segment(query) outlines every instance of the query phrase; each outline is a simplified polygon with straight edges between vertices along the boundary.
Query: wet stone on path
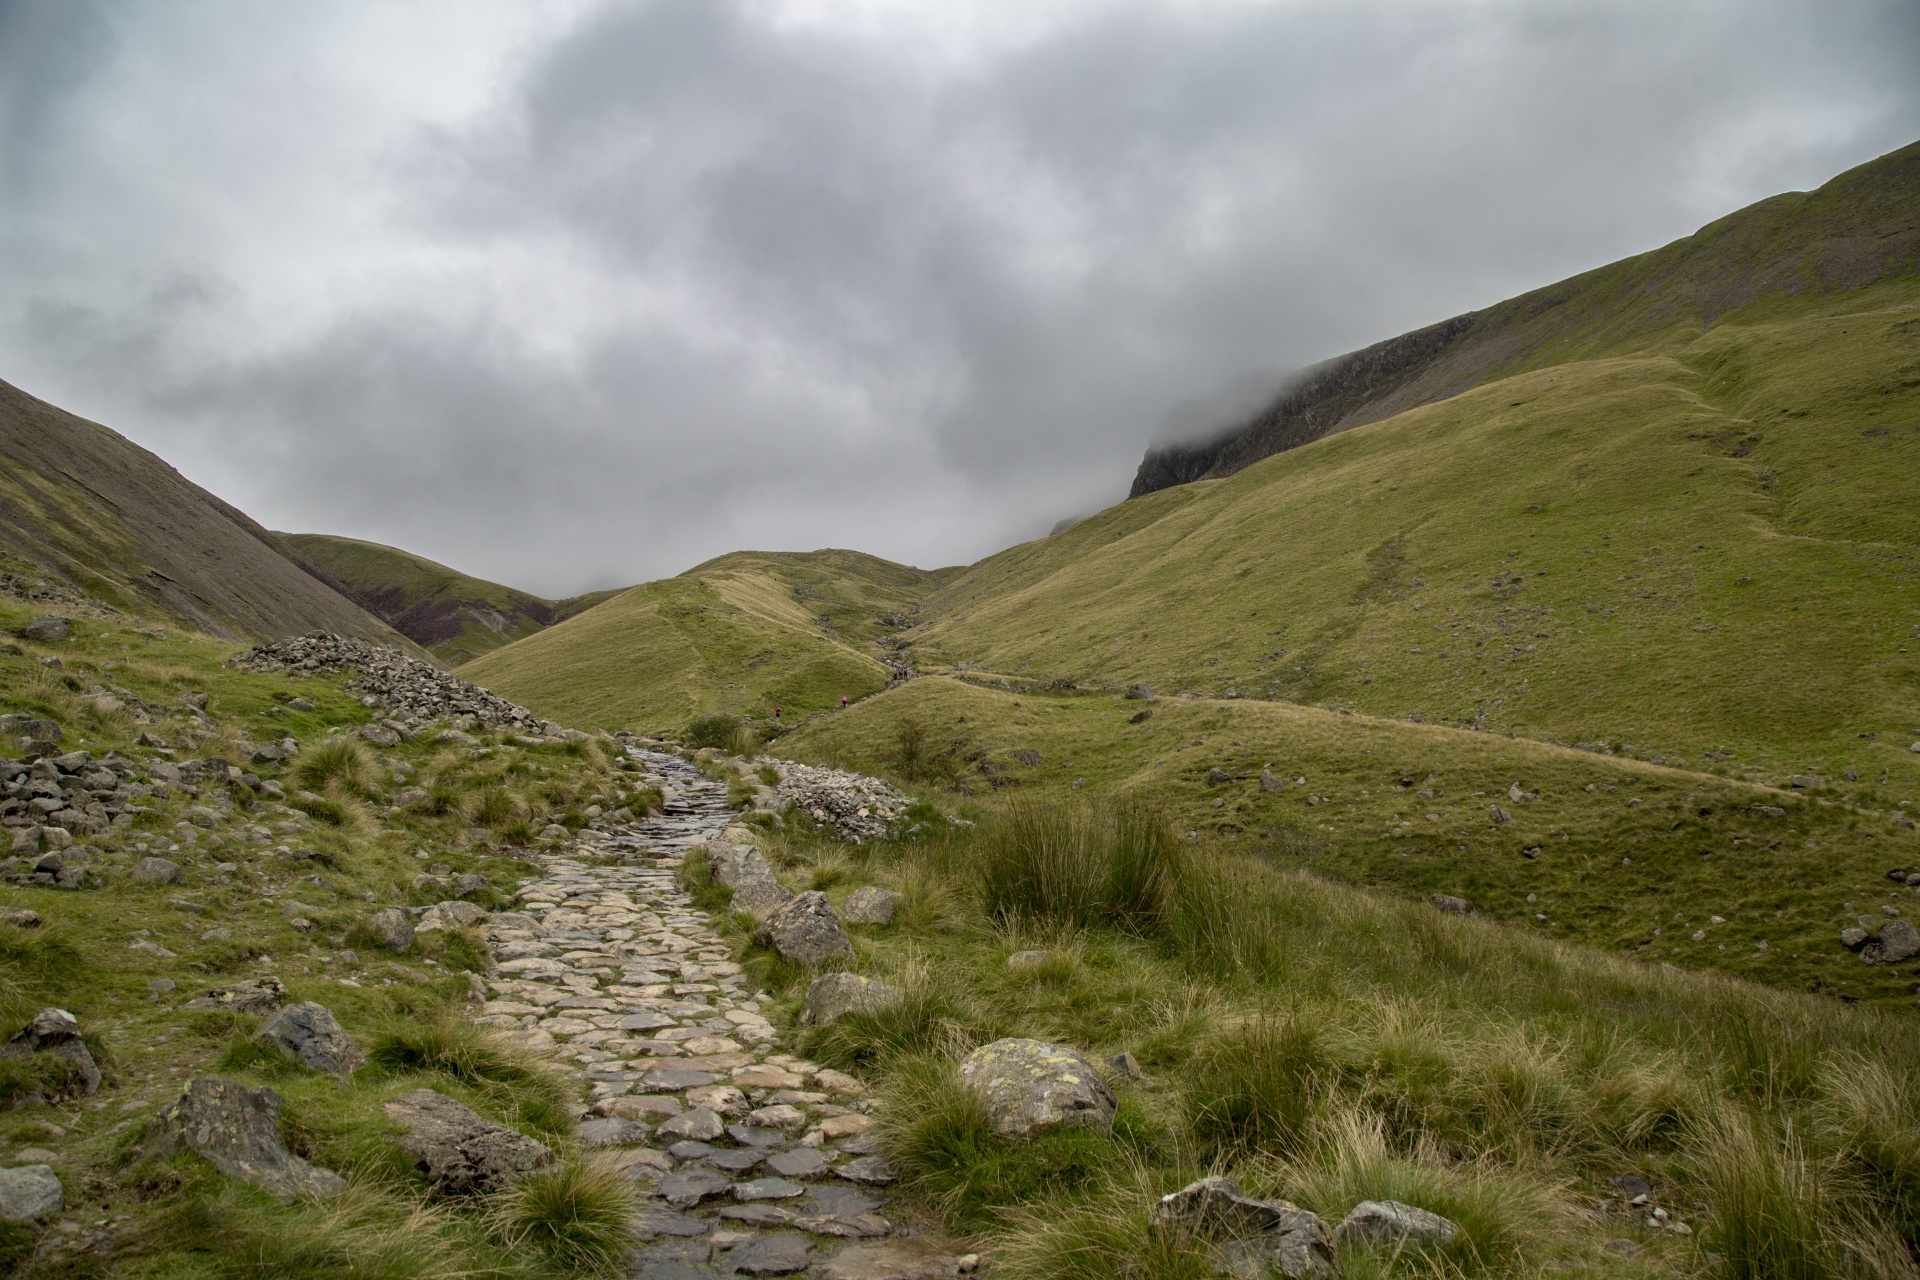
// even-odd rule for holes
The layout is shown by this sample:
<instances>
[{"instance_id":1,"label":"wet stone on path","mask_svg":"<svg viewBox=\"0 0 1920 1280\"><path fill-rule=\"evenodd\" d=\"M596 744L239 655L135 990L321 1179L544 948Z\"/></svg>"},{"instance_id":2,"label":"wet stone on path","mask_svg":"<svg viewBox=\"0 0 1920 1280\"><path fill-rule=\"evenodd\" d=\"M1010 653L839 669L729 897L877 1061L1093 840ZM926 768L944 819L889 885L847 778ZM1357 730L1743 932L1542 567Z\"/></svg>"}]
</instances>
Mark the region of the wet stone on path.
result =
<instances>
[{"instance_id":1,"label":"wet stone on path","mask_svg":"<svg viewBox=\"0 0 1920 1280\"><path fill-rule=\"evenodd\" d=\"M663 815L626 824L596 824L563 849L534 855L545 874L518 890L513 907L487 917L484 931L497 963L478 1020L501 1027L580 1072L593 1091L582 1141L615 1163L642 1189L631 1275L652 1280L727 1275L809 1275L859 1239L911 1233L882 1214L892 1176L869 1133L871 1104L858 1081L783 1051L763 994L750 990L727 946L675 881L685 851L715 838L736 816L725 787L676 755L631 745L626 751L667 798Z\"/></svg>"}]
</instances>

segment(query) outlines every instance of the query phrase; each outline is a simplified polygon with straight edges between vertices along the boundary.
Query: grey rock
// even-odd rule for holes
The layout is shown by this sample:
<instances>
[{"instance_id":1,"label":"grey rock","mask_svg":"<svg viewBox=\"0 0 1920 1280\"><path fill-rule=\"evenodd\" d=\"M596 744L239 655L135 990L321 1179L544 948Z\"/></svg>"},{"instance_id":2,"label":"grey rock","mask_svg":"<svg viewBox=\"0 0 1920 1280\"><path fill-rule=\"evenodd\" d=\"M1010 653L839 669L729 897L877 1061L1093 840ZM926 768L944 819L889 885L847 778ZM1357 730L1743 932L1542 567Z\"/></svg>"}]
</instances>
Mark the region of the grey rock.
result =
<instances>
[{"instance_id":1,"label":"grey rock","mask_svg":"<svg viewBox=\"0 0 1920 1280\"><path fill-rule=\"evenodd\" d=\"M709 850L709 866L715 881L733 890L731 909L765 919L796 896L777 880L763 855L754 847L717 841Z\"/></svg>"},{"instance_id":2,"label":"grey rock","mask_svg":"<svg viewBox=\"0 0 1920 1280\"><path fill-rule=\"evenodd\" d=\"M260 1029L258 1035L314 1070L345 1076L366 1063L366 1057L352 1037L345 1031L327 1008L317 1003L304 1002L287 1007Z\"/></svg>"},{"instance_id":3,"label":"grey rock","mask_svg":"<svg viewBox=\"0 0 1920 1280\"><path fill-rule=\"evenodd\" d=\"M726 1134L736 1142L746 1146L765 1147L771 1148L783 1145L787 1140L786 1135L780 1130L745 1124L731 1124L726 1127Z\"/></svg>"},{"instance_id":4,"label":"grey rock","mask_svg":"<svg viewBox=\"0 0 1920 1280\"><path fill-rule=\"evenodd\" d=\"M756 933L756 939L763 945L770 946L783 958L802 965L813 965L835 957L853 958L852 944L823 892L812 891L799 895L774 911Z\"/></svg>"},{"instance_id":5,"label":"grey rock","mask_svg":"<svg viewBox=\"0 0 1920 1280\"><path fill-rule=\"evenodd\" d=\"M779 1233L758 1238L734 1249L726 1262L727 1272L754 1275L783 1275L805 1270L811 1263L811 1246L804 1237L786 1233Z\"/></svg>"},{"instance_id":6,"label":"grey rock","mask_svg":"<svg viewBox=\"0 0 1920 1280\"><path fill-rule=\"evenodd\" d=\"M415 931L414 927L405 911L396 907L387 907L374 912L364 922L365 931L382 946L397 953L403 953L411 947Z\"/></svg>"},{"instance_id":7,"label":"grey rock","mask_svg":"<svg viewBox=\"0 0 1920 1280\"><path fill-rule=\"evenodd\" d=\"M915 1236L903 1238L848 1245L812 1273L822 1280L945 1280L961 1275L962 1256L936 1237Z\"/></svg>"},{"instance_id":8,"label":"grey rock","mask_svg":"<svg viewBox=\"0 0 1920 1280\"><path fill-rule=\"evenodd\" d=\"M185 1094L158 1115L158 1135L149 1146L149 1154L162 1159L188 1149L206 1160L222 1173L257 1185L286 1202L302 1197L328 1198L344 1191L348 1185L337 1173L311 1165L289 1151L280 1135L278 1117L282 1101L269 1087L251 1090L235 1082L217 1079L191 1081Z\"/></svg>"},{"instance_id":9,"label":"grey rock","mask_svg":"<svg viewBox=\"0 0 1920 1280\"><path fill-rule=\"evenodd\" d=\"M378 724L361 725L357 732L363 740L381 747L397 747L401 741L400 735L390 729Z\"/></svg>"},{"instance_id":10,"label":"grey rock","mask_svg":"<svg viewBox=\"0 0 1920 1280\"><path fill-rule=\"evenodd\" d=\"M1350 1212L1335 1232L1335 1242L1342 1244L1410 1241L1415 1244L1445 1246L1458 1236L1460 1230L1457 1224L1446 1218L1423 1209L1396 1201L1363 1201Z\"/></svg>"},{"instance_id":11,"label":"grey rock","mask_svg":"<svg viewBox=\"0 0 1920 1280\"><path fill-rule=\"evenodd\" d=\"M646 1124L632 1119L612 1118L602 1118L584 1122L579 1128L579 1136L582 1144L587 1147L632 1146L644 1144L649 1131Z\"/></svg>"},{"instance_id":12,"label":"grey rock","mask_svg":"<svg viewBox=\"0 0 1920 1280\"><path fill-rule=\"evenodd\" d=\"M633 1228L636 1234L646 1237L663 1236L685 1238L697 1237L706 1234L714 1225L709 1221L673 1212L650 1210L637 1215L633 1220Z\"/></svg>"},{"instance_id":13,"label":"grey rock","mask_svg":"<svg viewBox=\"0 0 1920 1280\"><path fill-rule=\"evenodd\" d=\"M1107 1065L1119 1076L1130 1081L1139 1081L1145 1078L1145 1074L1138 1060L1129 1052L1123 1052L1107 1058Z\"/></svg>"},{"instance_id":14,"label":"grey rock","mask_svg":"<svg viewBox=\"0 0 1920 1280\"><path fill-rule=\"evenodd\" d=\"M619 1029L629 1031L643 1031L675 1026L675 1020L652 1010L644 1010L621 1017L618 1025Z\"/></svg>"},{"instance_id":15,"label":"grey rock","mask_svg":"<svg viewBox=\"0 0 1920 1280\"><path fill-rule=\"evenodd\" d=\"M101 1074L85 1043L77 1018L65 1010L49 1007L41 1010L26 1027L0 1048L0 1059L30 1058L45 1053L68 1062L78 1076L85 1094L94 1095L100 1083Z\"/></svg>"},{"instance_id":16,"label":"grey rock","mask_svg":"<svg viewBox=\"0 0 1920 1280\"><path fill-rule=\"evenodd\" d=\"M276 1012L287 994L283 984L275 977L266 976L208 990L205 995L186 1002L182 1008L198 1011L217 1011L222 1010L262 1016Z\"/></svg>"},{"instance_id":17,"label":"grey rock","mask_svg":"<svg viewBox=\"0 0 1920 1280\"><path fill-rule=\"evenodd\" d=\"M1050 953L1042 950L1028 950L1012 953L1006 961L1006 968L1016 971L1030 971L1043 967L1050 960Z\"/></svg>"},{"instance_id":18,"label":"grey rock","mask_svg":"<svg viewBox=\"0 0 1920 1280\"><path fill-rule=\"evenodd\" d=\"M1238 1185L1223 1177L1208 1177L1162 1199L1151 1209L1150 1219L1156 1229L1174 1234L1177 1238L1212 1243L1212 1261L1217 1271L1248 1280L1263 1280L1275 1273L1294 1279L1331 1277L1335 1271L1332 1236L1321 1218L1286 1201L1262 1201L1246 1196Z\"/></svg>"},{"instance_id":19,"label":"grey rock","mask_svg":"<svg viewBox=\"0 0 1920 1280\"><path fill-rule=\"evenodd\" d=\"M472 903L454 900L438 902L427 909L413 927L415 933L475 927L486 921L488 913Z\"/></svg>"},{"instance_id":20,"label":"grey rock","mask_svg":"<svg viewBox=\"0 0 1920 1280\"><path fill-rule=\"evenodd\" d=\"M468 873L456 877L454 884L454 891L457 896L463 898L488 892L492 886L486 877L478 874Z\"/></svg>"},{"instance_id":21,"label":"grey rock","mask_svg":"<svg viewBox=\"0 0 1920 1280\"><path fill-rule=\"evenodd\" d=\"M1150 700L1154 698L1155 694L1151 687L1143 683L1137 683L1129 688L1124 697L1133 700Z\"/></svg>"},{"instance_id":22,"label":"grey rock","mask_svg":"<svg viewBox=\"0 0 1920 1280\"><path fill-rule=\"evenodd\" d=\"M767 1158L764 1151L749 1149L730 1149L726 1150L716 1150L704 1157L707 1164L736 1176L745 1173L762 1163Z\"/></svg>"},{"instance_id":23,"label":"grey rock","mask_svg":"<svg viewBox=\"0 0 1920 1280\"><path fill-rule=\"evenodd\" d=\"M794 1221L795 1216L792 1211L770 1203L749 1203L724 1206L718 1212L718 1216L726 1220L750 1223L756 1225L785 1225Z\"/></svg>"},{"instance_id":24,"label":"grey rock","mask_svg":"<svg viewBox=\"0 0 1920 1280\"><path fill-rule=\"evenodd\" d=\"M185 884L187 880L184 871L178 864L166 859L155 857L147 857L136 863L129 875L129 879L135 884L152 885Z\"/></svg>"},{"instance_id":25,"label":"grey rock","mask_svg":"<svg viewBox=\"0 0 1920 1280\"><path fill-rule=\"evenodd\" d=\"M384 1104L384 1112L407 1132L398 1145L413 1159L416 1167L436 1189L449 1194L489 1193L501 1189L554 1162L553 1152L543 1144L514 1130L488 1120L456 1101L434 1091L422 1089L404 1093Z\"/></svg>"},{"instance_id":26,"label":"grey rock","mask_svg":"<svg viewBox=\"0 0 1920 1280\"><path fill-rule=\"evenodd\" d=\"M717 1170L701 1166L694 1166L666 1175L655 1188L653 1194L675 1208L683 1210L692 1208L703 1200L725 1194L732 1188L732 1180Z\"/></svg>"},{"instance_id":27,"label":"grey rock","mask_svg":"<svg viewBox=\"0 0 1920 1280\"><path fill-rule=\"evenodd\" d=\"M1221 786L1232 782L1232 775L1222 768L1216 766L1209 769L1205 777L1208 786Z\"/></svg>"},{"instance_id":28,"label":"grey rock","mask_svg":"<svg viewBox=\"0 0 1920 1280\"><path fill-rule=\"evenodd\" d=\"M794 1198L805 1194L807 1189L804 1185L781 1177L767 1177L736 1184L733 1189L736 1200L747 1201Z\"/></svg>"},{"instance_id":29,"label":"grey rock","mask_svg":"<svg viewBox=\"0 0 1920 1280\"><path fill-rule=\"evenodd\" d=\"M67 866L58 870L55 874L56 886L64 890L79 890L85 887L88 872L84 866Z\"/></svg>"},{"instance_id":30,"label":"grey rock","mask_svg":"<svg viewBox=\"0 0 1920 1280\"><path fill-rule=\"evenodd\" d=\"M1863 947L1861 953L1863 960L1870 964L1884 965L1898 963L1920 954L1920 931L1911 922L1901 919L1892 919L1882 926L1877 938Z\"/></svg>"},{"instance_id":31,"label":"grey rock","mask_svg":"<svg viewBox=\"0 0 1920 1280\"><path fill-rule=\"evenodd\" d=\"M835 1176L864 1185L880 1186L889 1184L896 1180L896 1176L882 1155L865 1155L834 1167Z\"/></svg>"},{"instance_id":32,"label":"grey rock","mask_svg":"<svg viewBox=\"0 0 1920 1280\"><path fill-rule=\"evenodd\" d=\"M22 627L20 633L23 637L43 643L56 643L67 638L71 627L69 620L63 616L49 614L36 617Z\"/></svg>"},{"instance_id":33,"label":"grey rock","mask_svg":"<svg viewBox=\"0 0 1920 1280\"><path fill-rule=\"evenodd\" d=\"M1263 767L1260 777L1260 787L1263 792L1276 793L1284 791L1286 784L1284 780L1272 773L1270 767Z\"/></svg>"},{"instance_id":34,"label":"grey rock","mask_svg":"<svg viewBox=\"0 0 1920 1280\"><path fill-rule=\"evenodd\" d=\"M1428 898L1433 907L1448 914L1470 915L1475 912L1471 903L1464 899L1449 895L1434 893Z\"/></svg>"},{"instance_id":35,"label":"grey rock","mask_svg":"<svg viewBox=\"0 0 1920 1280\"><path fill-rule=\"evenodd\" d=\"M1511 813L1497 805L1491 805L1490 810L1491 821L1496 825L1504 825L1513 822Z\"/></svg>"},{"instance_id":36,"label":"grey rock","mask_svg":"<svg viewBox=\"0 0 1920 1280\"><path fill-rule=\"evenodd\" d=\"M830 1163L829 1158L817 1148L796 1147L789 1150L776 1153L766 1159L766 1167L774 1174L787 1178L807 1178L824 1171Z\"/></svg>"},{"instance_id":37,"label":"grey rock","mask_svg":"<svg viewBox=\"0 0 1920 1280\"><path fill-rule=\"evenodd\" d=\"M804 1025L826 1026L851 1013L871 1014L899 1006L904 1001L904 992L901 988L851 973L835 972L818 977L809 986L800 1019Z\"/></svg>"},{"instance_id":38,"label":"grey rock","mask_svg":"<svg viewBox=\"0 0 1920 1280\"><path fill-rule=\"evenodd\" d=\"M32 1164L0 1170L0 1221L23 1222L50 1217L61 1212L64 1206L63 1188L58 1177L48 1164Z\"/></svg>"},{"instance_id":39,"label":"grey rock","mask_svg":"<svg viewBox=\"0 0 1920 1280\"><path fill-rule=\"evenodd\" d=\"M1116 1101L1100 1075L1086 1059L1072 1049L1023 1038L1005 1038L975 1050L964 1059L959 1068L960 1080L985 1100L994 1132L1022 1140L1052 1128L1088 1128L1102 1133L1111 1132Z\"/></svg>"},{"instance_id":40,"label":"grey rock","mask_svg":"<svg viewBox=\"0 0 1920 1280\"><path fill-rule=\"evenodd\" d=\"M843 921L884 926L889 924L903 897L901 893L873 886L864 886L854 891L843 903L839 914Z\"/></svg>"},{"instance_id":41,"label":"grey rock","mask_svg":"<svg viewBox=\"0 0 1920 1280\"><path fill-rule=\"evenodd\" d=\"M1849 950L1858 951L1871 939L1867 929L1856 927L1849 927L1842 930L1840 934L1840 940L1842 945Z\"/></svg>"},{"instance_id":42,"label":"grey rock","mask_svg":"<svg viewBox=\"0 0 1920 1280\"><path fill-rule=\"evenodd\" d=\"M64 732L59 723L48 719L31 719L26 722L24 729L25 736L33 743L47 745L58 743L64 736Z\"/></svg>"},{"instance_id":43,"label":"grey rock","mask_svg":"<svg viewBox=\"0 0 1920 1280\"><path fill-rule=\"evenodd\" d=\"M662 1139L682 1139L700 1142L709 1142L722 1136L725 1132L725 1124L717 1114L704 1108L695 1108L681 1113L660 1124L657 1131Z\"/></svg>"}]
</instances>

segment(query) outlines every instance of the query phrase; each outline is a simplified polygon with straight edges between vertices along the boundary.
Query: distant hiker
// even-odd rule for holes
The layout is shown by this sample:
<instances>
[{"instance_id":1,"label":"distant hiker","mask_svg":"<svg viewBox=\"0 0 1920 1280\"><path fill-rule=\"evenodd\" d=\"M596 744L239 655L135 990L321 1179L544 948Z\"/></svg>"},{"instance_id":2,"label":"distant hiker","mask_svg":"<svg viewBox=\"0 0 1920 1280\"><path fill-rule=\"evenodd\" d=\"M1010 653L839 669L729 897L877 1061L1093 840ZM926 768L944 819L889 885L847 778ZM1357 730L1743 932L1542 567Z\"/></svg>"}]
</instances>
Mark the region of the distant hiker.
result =
<instances>
[{"instance_id":1,"label":"distant hiker","mask_svg":"<svg viewBox=\"0 0 1920 1280\"><path fill-rule=\"evenodd\" d=\"M840 702L842 709L846 709L849 705L848 698L844 695L840 698Z\"/></svg>"},{"instance_id":2,"label":"distant hiker","mask_svg":"<svg viewBox=\"0 0 1920 1280\"><path fill-rule=\"evenodd\" d=\"M777 722L781 717L782 711L780 707L776 707L772 713Z\"/></svg>"}]
</instances>

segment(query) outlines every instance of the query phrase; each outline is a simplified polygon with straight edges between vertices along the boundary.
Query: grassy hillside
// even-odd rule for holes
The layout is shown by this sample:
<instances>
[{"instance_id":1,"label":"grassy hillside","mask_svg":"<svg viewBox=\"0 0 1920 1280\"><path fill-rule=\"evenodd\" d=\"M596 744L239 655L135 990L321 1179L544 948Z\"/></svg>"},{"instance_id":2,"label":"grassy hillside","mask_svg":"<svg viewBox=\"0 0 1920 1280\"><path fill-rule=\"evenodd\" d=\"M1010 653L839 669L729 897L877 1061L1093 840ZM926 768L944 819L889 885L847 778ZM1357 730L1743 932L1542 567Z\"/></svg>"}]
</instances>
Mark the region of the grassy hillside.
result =
<instances>
[{"instance_id":1,"label":"grassy hillside","mask_svg":"<svg viewBox=\"0 0 1920 1280\"><path fill-rule=\"evenodd\" d=\"M1200 1280L1212 1274L1205 1242L1149 1224L1156 1199L1207 1173L1229 1175L1256 1195L1286 1198L1335 1224L1361 1200L1399 1200L1447 1217L1461 1229L1446 1247L1340 1245L1337 1273L1353 1280L1556 1276L1911 1280L1920 1206L1912 1066L1920 1047L1912 1018L1608 956L1162 836L1123 808L968 804L966 828L924 817L918 840L850 849L790 825L758 841L786 882L842 896L867 883L904 895L889 927L857 927L851 969L901 987L899 1005L809 1032L810 1056L882 1081L884 1143L903 1184L943 1225L982 1236L996 1275L1011 1280ZM1096 1065L1125 1052L1136 1066L1097 1066L1118 1097L1112 1129L1053 1130L1024 1143L1000 1138L957 1069L963 1054L1004 1036L1070 1046ZM739 958L792 1010L810 976L753 946L741 925ZM694 870L690 880L704 903L726 900Z\"/></svg>"},{"instance_id":2,"label":"grassy hillside","mask_svg":"<svg viewBox=\"0 0 1920 1280\"><path fill-rule=\"evenodd\" d=\"M267 639L319 628L417 651L411 643L316 575L302 571L268 531L222 500L192 484L159 458L103 426L79 418L0 382L0 574L15 581L8 593L73 599L85 596L126 612L162 614L190 627L229 638Z\"/></svg>"},{"instance_id":3,"label":"grassy hillside","mask_svg":"<svg viewBox=\"0 0 1920 1280\"><path fill-rule=\"evenodd\" d=\"M1771 297L1640 354L1580 360L1507 379L1265 460L1231 477L1154 493L977 564L928 602L910 638L921 665L962 664L1030 677L1231 697L1289 699L1420 721L1465 725L1698 766L1712 760L1762 776L1819 775L1911 790L1920 775L1920 686L1920 513L1911 478L1920 471L1920 278L1845 293Z\"/></svg>"},{"instance_id":4,"label":"grassy hillside","mask_svg":"<svg viewBox=\"0 0 1920 1280\"><path fill-rule=\"evenodd\" d=\"M464 662L568 617L617 594L610 590L553 602L502 585L475 578L402 550L376 543L328 535L283 533L276 536L306 561L320 568L370 611L451 666Z\"/></svg>"},{"instance_id":5,"label":"grassy hillside","mask_svg":"<svg viewBox=\"0 0 1920 1280\"><path fill-rule=\"evenodd\" d=\"M1841 293L1913 275L1920 262L1920 142L1837 176L1815 191L1784 193L1742 209L1658 250L1632 257L1301 371L1263 412L1211 440L1148 450L1132 487L1134 496L1190 480L1226 477L1263 458L1343 429L1379 420L1502 377L1578 360L1666 348L1771 294L1793 296Z\"/></svg>"},{"instance_id":6,"label":"grassy hillside","mask_svg":"<svg viewBox=\"0 0 1920 1280\"><path fill-rule=\"evenodd\" d=\"M1800 791L1477 732L1265 702L1010 692L949 677L926 677L801 728L778 743L781 755L887 773L907 781L1058 796L1127 794L1164 806L1183 833L1285 866L1422 899L1435 892L1468 898L1481 913L1523 929L1663 963L1723 971L1769 984L1912 1009L1919 962L1873 967L1840 945L1839 932L1886 907L1909 916L1920 911L1920 895L1885 876L1894 868L1920 868L1920 787L1826 786ZM911 721L921 736L913 757L903 757L901 726Z\"/></svg>"},{"instance_id":7,"label":"grassy hillside","mask_svg":"<svg viewBox=\"0 0 1920 1280\"><path fill-rule=\"evenodd\" d=\"M891 678L888 641L914 603L939 583L935 575L854 552L829 550L810 553L737 553L709 561L678 577L632 588L591 610L463 666L461 674L549 717L589 727L677 730L694 716L718 710L768 719L778 706L788 720L884 689Z\"/></svg>"}]
</instances>

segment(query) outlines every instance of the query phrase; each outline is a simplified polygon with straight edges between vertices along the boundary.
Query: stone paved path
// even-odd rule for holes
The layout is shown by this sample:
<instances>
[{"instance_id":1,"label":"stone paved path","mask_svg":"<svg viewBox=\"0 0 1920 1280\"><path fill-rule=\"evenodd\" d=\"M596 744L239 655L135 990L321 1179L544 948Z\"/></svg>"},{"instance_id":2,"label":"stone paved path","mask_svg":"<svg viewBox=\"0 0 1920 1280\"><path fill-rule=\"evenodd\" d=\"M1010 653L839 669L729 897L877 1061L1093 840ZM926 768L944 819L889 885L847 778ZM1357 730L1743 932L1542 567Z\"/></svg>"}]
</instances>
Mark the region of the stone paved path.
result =
<instances>
[{"instance_id":1,"label":"stone paved path","mask_svg":"<svg viewBox=\"0 0 1920 1280\"><path fill-rule=\"evenodd\" d=\"M578 1068L592 1085L593 1117L582 1124L581 1136L649 1188L632 1275L650 1280L681 1280L718 1274L811 1275L830 1280L867 1280L954 1275L971 1265L884 1215L890 1175L871 1132L870 1103L859 1080L784 1053L760 994L750 991L727 947L675 882L684 851L722 832L734 816L726 789L677 756L631 746L627 753L664 784L667 811L660 817L590 833L569 852L539 855L546 875L518 892L516 909L490 917L487 938L498 962L480 1020L517 1028L521 1037Z\"/></svg>"}]
</instances>

